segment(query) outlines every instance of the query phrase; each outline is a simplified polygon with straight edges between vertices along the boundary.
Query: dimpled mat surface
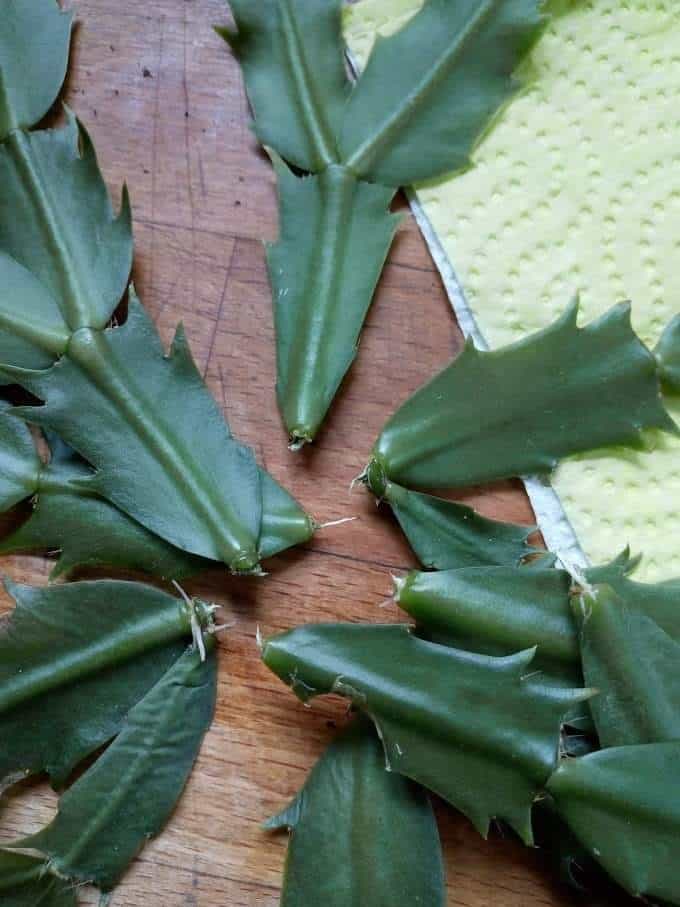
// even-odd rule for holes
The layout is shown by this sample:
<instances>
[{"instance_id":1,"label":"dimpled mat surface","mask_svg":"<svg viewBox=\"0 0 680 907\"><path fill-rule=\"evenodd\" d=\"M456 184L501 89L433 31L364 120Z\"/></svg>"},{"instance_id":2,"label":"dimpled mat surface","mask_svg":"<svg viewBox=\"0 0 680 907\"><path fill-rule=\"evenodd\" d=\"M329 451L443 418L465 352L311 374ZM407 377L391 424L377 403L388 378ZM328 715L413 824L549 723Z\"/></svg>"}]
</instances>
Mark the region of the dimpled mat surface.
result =
<instances>
[{"instance_id":1,"label":"dimpled mat surface","mask_svg":"<svg viewBox=\"0 0 680 907\"><path fill-rule=\"evenodd\" d=\"M668 320L680 309L680 3L676 0L564 0L550 5L558 12L531 54L526 88L505 109L474 153L474 167L461 175L416 188L418 198L450 262L483 335L492 347L511 342L553 320L578 291L581 298L581 323L591 320L620 299L633 301L633 325L646 343L654 345ZM564 462L554 474L553 484L584 551L594 563L607 561L626 544L645 556L635 578L657 580L680 575L680 439L649 432L646 452L606 450ZM364 0L346 10L347 43L361 67L377 33L392 33L420 7L420 0ZM672 416L680 425L680 399L666 400Z\"/></svg>"}]
</instances>

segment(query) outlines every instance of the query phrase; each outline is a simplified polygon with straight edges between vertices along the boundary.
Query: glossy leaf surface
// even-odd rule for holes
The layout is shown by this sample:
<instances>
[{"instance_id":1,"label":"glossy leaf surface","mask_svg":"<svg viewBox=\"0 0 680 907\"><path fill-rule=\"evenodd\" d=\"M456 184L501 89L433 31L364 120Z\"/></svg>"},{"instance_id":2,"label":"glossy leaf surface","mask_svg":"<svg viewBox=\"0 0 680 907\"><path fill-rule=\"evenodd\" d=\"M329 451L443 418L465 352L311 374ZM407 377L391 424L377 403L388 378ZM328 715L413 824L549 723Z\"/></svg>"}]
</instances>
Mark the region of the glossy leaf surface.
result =
<instances>
[{"instance_id":1,"label":"glossy leaf surface","mask_svg":"<svg viewBox=\"0 0 680 907\"><path fill-rule=\"evenodd\" d=\"M163 541L89 488L92 471L78 455L55 437L51 439L51 459L46 465L39 459L30 431L24 422L5 410L0 410L0 458L3 468L0 474L0 511L7 510L22 499L32 497L32 510L27 520L0 542L0 553L39 551L57 552L59 556L50 576L55 578L81 567L113 566L141 570L172 579L180 579L210 566L212 562L193 557Z\"/></svg>"},{"instance_id":2,"label":"glossy leaf surface","mask_svg":"<svg viewBox=\"0 0 680 907\"><path fill-rule=\"evenodd\" d=\"M6 373L47 403L43 406L17 408L18 415L59 435L99 470L90 486L154 532L184 550L215 560L223 560L237 571L255 568L261 517L261 487L259 470L250 450L233 440L218 408L199 375L181 330L176 334L170 354L166 357L152 322L136 299L132 299L126 324L104 332L80 331L72 337L68 354L47 371L30 371L5 368Z\"/></svg>"},{"instance_id":3,"label":"glossy leaf surface","mask_svg":"<svg viewBox=\"0 0 680 907\"><path fill-rule=\"evenodd\" d=\"M190 555L164 541L94 491L91 485L93 472L83 459L54 435L49 438L51 453L49 463L42 463L38 457L29 430L23 421L0 407L0 458L3 468L0 478L0 511L8 509L23 498L32 497L32 512L26 521L0 542L0 553L48 551L59 555L51 574L52 580L82 567L114 566L147 572L169 579L180 579L215 566L215 562ZM265 470L261 470L263 510L259 549L260 557L266 559L295 544L307 541L313 533L313 523L289 494Z\"/></svg>"},{"instance_id":4,"label":"glossy leaf surface","mask_svg":"<svg viewBox=\"0 0 680 907\"><path fill-rule=\"evenodd\" d=\"M395 579L395 598L401 608L416 619L419 635L434 642L488 655L506 656L536 646L536 655L532 663L533 672L544 683L574 689L584 686L576 627L569 608L570 577L565 571L539 567L531 568L500 567L475 567L433 572L412 572L404 579ZM588 703L579 703L563 717L569 727L592 731L592 723Z\"/></svg>"},{"instance_id":5,"label":"glossy leaf surface","mask_svg":"<svg viewBox=\"0 0 680 907\"><path fill-rule=\"evenodd\" d=\"M531 841L531 803L556 764L560 724L564 714L587 693L550 686L530 677L533 650L502 659L465 652L418 639L404 626L322 625L302 627L268 640L263 649L263 660L303 701L328 692L346 696L375 721L391 769L414 779L445 798L470 817L482 835L487 833L491 817L505 819L526 842Z\"/></svg>"},{"instance_id":6,"label":"glossy leaf surface","mask_svg":"<svg viewBox=\"0 0 680 907\"><path fill-rule=\"evenodd\" d=\"M629 304L617 305L599 319L583 328L576 327L578 304L573 304L554 324L516 343L487 353L468 343L457 359L411 397L386 424L374 448L374 456L366 475L370 486L381 488L386 477L401 484L431 487L455 487L530 473L549 473L563 457L609 445L641 446L641 429L655 427L675 434L678 430L662 403L656 361L631 329Z\"/></svg>"},{"instance_id":7,"label":"glossy leaf surface","mask_svg":"<svg viewBox=\"0 0 680 907\"><path fill-rule=\"evenodd\" d=\"M662 384L669 393L680 393L680 313L670 323L665 330L655 350L660 368Z\"/></svg>"},{"instance_id":8,"label":"glossy leaf surface","mask_svg":"<svg viewBox=\"0 0 680 907\"><path fill-rule=\"evenodd\" d=\"M184 602L156 589L136 583L106 580L38 588L8 584L7 589L16 601L16 608L0 626L0 739L0 788L5 780L45 770L56 787L61 785L79 761L116 735L127 712L163 676L191 639L191 614ZM205 625L209 620L209 611L199 604L197 613Z\"/></svg>"},{"instance_id":9,"label":"glossy leaf surface","mask_svg":"<svg viewBox=\"0 0 680 907\"><path fill-rule=\"evenodd\" d=\"M48 871L44 860L25 855L0 850L0 899L4 907L78 907L74 887L71 883L57 877Z\"/></svg>"},{"instance_id":10,"label":"glossy leaf surface","mask_svg":"<svg viewBox=\"0 0 680 907\"><path fill-rule=\"evenodd\" d=\"M218 30L229 43L243 69L247 92L255 117L256 132L263 145L273 148L287 161L306 171L317 172L329 164L338 161L336 134L350 89L344 63L344 45L341 32L341 0L260 0L256 3L245 0L229 0L238 31L236 35L225 29Z\"/></svg>"},{"instance_id":11,"label":"glossy leaf surface","mask_svg":"<svg viewBox=\"0 0 680 907\"><path fill-rule=\"evenodd\" d=\"M443 635L451 644L467 648L472 644L478 652L503 655L537 646L536 662L557 662L568 668L578 668L579 650L576 628L569 607L570 576L563 571L551 568L528 570L501 566L497 567L475 567L433 572L412 572L403 580L396 580L396 600L418 623Z\"/></svg>"},{"instance_id":12,"label":"glossy leaf surface","mask_svg":"<svg viewBox=\"0 0 680 907\"><path fill-rule=\"evenodd\" d=\"M262 494L262 518L259 541L259 556L263 559L273 556L295 545L302 544L310 540L314 533L316 525L311 517L303 510L295 499L270 475L260 467Z\"/></svg>"},{"instance_id":13,"label":"glossy leaf surface","mask_svg":"<svg viewBox=\"0 0 680 907\"><path fill-rule=\"evenodd\" d=\"M291 831L280 907L306 907L320 902L329 907L354 907L365 904L374 907L388 907L400 903L422 907L446 907L442 853L436 822L428 796L421 788L398 774L386 771L384 751L370 722L359 718L331 744L312 770L303 788L288 808L267 823L269 829L287 828Z\"/></svg>"},{"instance_id":14,"label":"glossy leaf surface","mask_svg":"<svg viewBox=\"0 0 680 907\"><path fill-rule=\"evenodd\" d=\"M0 248L27 268L53 298L69 331L84 327L103 328L110 319L126 288L131 268L133 247L129 201L125 191L120 214L115 217L90 138L70 113L65 127L29 133L15 132L0 148ZM13 300L6 300L3 305L10 306Z\"/></svg>"},{"instance_id":15,"label":"glossy leaf surface","mask_svg":"<svg viewBox=\"0 0 680 907\"><path fill-rule=\"evenodd\" d=\"M3 0L2 25L0 32L0 141L17 128L29 128L45 115L57 97L66 73L73 12L62 12L55 0Z\"/></svg>"},{"instance_id":16,"label":"glossy leaf surface","mask_svg":"<svg viewBox=\"0 0 680 907\"><path fill-rule=\"evenodd\" d=\"M386 480L378 496L390 505L411 547L424 567L439 570L485 565L518 565L522 559L535 550L527 544L527 537L534 531L534 527L528 527L487 519L468 506L410 490Z\"/></svg>"},{"instance_id":17,"label":"glossy leaf surface","mask_svg":"<svg viewBox=\"0 0 680 907\"><path fill-rule=\"evenodd\" d=\"M339 142L343 161L361 177L394 186L407 185L470 166L470 154L494 114L520 87L511 75L542 30L541 0L430 0L401 30L389 37L379 37L346 110Z\"/></svg>"},{"instance_id":18,"label":"glossy leaf surface","mask_svg":"<svg viewBox=\"0 0 680 907\"><path fill-rule=\"evenodd\" d=\"M180 656L150 691L128 714L121 732L109 748L60 799L57 814L49 826L16 845L37 850L49 857L50 865L64 877L93 883L105 891L111 890L145 843L159 832L171 814L181 794L213 715L216 692L216 656L213 648L205 662L200 660L198 652L190 649Z\"/></svg>"},{"instance_id":19,"label":"glossy leaf surface","mask_svg":"<svg viewBox=\"0 0 680 907\"><path fill-rule=\"evenodd\" d=\"M313 439L342 380L355 357L361 328L399 219L388 211L394 190L358 181L343 167L331 166L318 176L296 177L279 158L273 157L279 188L280 240L268 248L268 268L273 294L277 342L277 395L284 422L293 441Z\"/></svg>"},{"instance_id":20,"label":"glossy leaf surface","mask_svg":"<svg viewBox=\"0 0 680 907\"><path fill-rule=\"evenodd\" d=\"M70 334L58 304L40 282L26 268L0 250L0 275L3 291L0 297L0 362L27 368L47 368L66 350Z\"/></svg>"},{"instance_id":21,"label":"glossy leaf surface","mask_svg":"<svg viewBox=\"0 0 680 907\"><path fill-rule=\"evenodd\" d=\"M0 401L0 512L8 510L22 500L34 494L37 488L42 465L29 430L25 424L8 413L9 405Z\"/></svg>"},{"instance_id":22,"label":"glossy leaf surface","mask_svg":"<svg viewBox=\"0 0 680 907\"><path fill-rule=\"evenodd\" d=\"M5 292L0 300L0 355L4 380L48 385L53 393L40 414L44 427L53 427L99 470L87 489L107 498L147 530L188 553L227 563L235 571L258 570L260 551L270 554L311 535L312 523L292 499L272 481L264 482L272 509L263 517L261 473L249 449L235 441L195 368L181 330L177 334L171 355L166 358L154 329L132 294L129 321L119 330L103 331L126 289L132 257L130 211L125 192L120 215L115 218L89 137L70 114L65 128L29 133L15 130L0 148L0 249L0 278ZM37 408L26 416L38 418ZM95 430L106 425L109 433Z\"/></svg>"},{"instance_id":23,"label":"glossy leaf surface","mask_svg":"<svg viewBox=\"0 0 680 907\"><path fill-rule=\"evenodd\" d=\"M555 799L558 809L580 841L617 882L633 895L660 899L671 904L680 904L680 877L677 866L677 845L680 838L680 802L674 794L680 784L680 742L608 748L580 759L564 760L549 781L548 790Z\"/></svg>"},{"instance_id":24,"label":"glossy leaf surface","mask_svg":"<svg viewBox=\"0 0 680 907\"><path fill-rule=\"evenodd\" d=\"M599 691L591 702L592 712L602 746L609 747L680 740L680 677L678 671L680 660L680 585L676 586L669 598L670 608L665 630L646 611L644 599L635 601L634 587L642 584L631 584L633 591L629 598L617 595L610 586L599 585L572 598L573 610L580 632L580 643L584 675L587 683Z\"/></svg>"}]
</instances>

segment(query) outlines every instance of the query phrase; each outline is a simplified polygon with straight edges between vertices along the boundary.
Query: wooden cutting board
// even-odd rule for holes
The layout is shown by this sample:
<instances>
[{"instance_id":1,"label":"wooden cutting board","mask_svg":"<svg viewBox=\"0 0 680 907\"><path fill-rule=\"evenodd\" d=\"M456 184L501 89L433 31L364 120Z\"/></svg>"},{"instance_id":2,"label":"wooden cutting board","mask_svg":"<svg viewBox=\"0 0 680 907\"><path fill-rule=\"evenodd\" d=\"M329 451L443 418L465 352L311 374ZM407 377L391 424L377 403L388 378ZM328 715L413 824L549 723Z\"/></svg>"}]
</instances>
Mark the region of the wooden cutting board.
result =
<instances>
[{"instance_id":1,"label":"wooden cutting board","mask_svg":"<svg viewBox=\"0 0 680 907\"><path fill-rule=\"evenodd\" d=\"M134 279L142 298L168 342L178 321L183 321L196 358L236 435L253 446L262 463L322 522L354 515L356 521L321 531L307 547L273 559L266 579L237 580L218 570L188 585L189 591L225 605L225 620L236 624L222 639L217 715L181 804L164 833L146 847L114 895L113 905L131 907L276 907L286 840L264 834L259 825L291 797L347 712L343 703L324 700L306 710L260 662L255 638L257 626L265 634L318 620L399 621L399 611L388 602L392 573L400 574L416 564L393 519L361 488L350 493L350 481L361 472L380 427L392 410L459 349L461 337L428 252L408 209L365 328L360 355L315 446L296 454L288 452L274 397L274 336L262 240L276 237L276 200L272 169L252 136L240 72L226 45L212 32L212 25L231 21L226 5L219 0L78 0L71 68L64 98L90 130L114 199L127 180L133 203L136 243ZM443 806L438 807L446 857L450 905L469 907L527 907L573 903L542 866L538 855L507 839L481 840L465 819ZM0 819L0 842L37 829L52 817L56 800L45 784L32 782L12 793ZM493 517L532 523L531 510L520 487L504 483L460 498ZM41 558L3 558L2 571L19 582L46 583L50 564ZM97 903L92 889L82 891L82 904ZM11 607L3 591L0 610Z\"/></svg>"}]
</instances>

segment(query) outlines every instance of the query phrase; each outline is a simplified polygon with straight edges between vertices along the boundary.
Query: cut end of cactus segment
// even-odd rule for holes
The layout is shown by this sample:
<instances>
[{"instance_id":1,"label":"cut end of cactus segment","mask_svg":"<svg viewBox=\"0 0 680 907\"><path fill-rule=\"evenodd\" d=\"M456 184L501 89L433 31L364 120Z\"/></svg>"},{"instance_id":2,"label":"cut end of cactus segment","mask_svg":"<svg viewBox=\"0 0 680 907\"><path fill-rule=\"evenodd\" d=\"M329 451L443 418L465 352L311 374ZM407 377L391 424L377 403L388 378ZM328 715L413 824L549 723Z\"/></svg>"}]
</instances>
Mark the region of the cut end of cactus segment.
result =
<instances>
[{"instance_id":1,"label":"cut end of cactus segment","mask_svg":"<svg viewBox=\"0 0 680 907\"><path fill-rule=\"evenodd\" d=\"M302 449L307 444L311 444L314 439L311 432L306 432L303 430L293 430L289 432L289 440L288 447L292 452L296 452Z\"/></svg>"},{"instance_id":2,"label":"cut end of cactus segment","mask_svg":"<svg viewBox=\"0 0 680 907\"><path fill-rule=\"evenodd\" d=\"M388 479L384 465L377 455L373 455L364 472L360 478L370 489L377 498L384 499L388 484Z\"/></svg>"},{"instance_id":3,"label":"cut end of cactus segment","mask_svg":"<svg viewBox=\"0 0 680 907\"><path fill-rule=\"evenodd\" d=\"M265 574L261 566L258 553L255 550L251 551L243 551L234 559L229 564L232 574L240 576L246 575L249 576L264 576Z\"/></svg>"}]
</instances>

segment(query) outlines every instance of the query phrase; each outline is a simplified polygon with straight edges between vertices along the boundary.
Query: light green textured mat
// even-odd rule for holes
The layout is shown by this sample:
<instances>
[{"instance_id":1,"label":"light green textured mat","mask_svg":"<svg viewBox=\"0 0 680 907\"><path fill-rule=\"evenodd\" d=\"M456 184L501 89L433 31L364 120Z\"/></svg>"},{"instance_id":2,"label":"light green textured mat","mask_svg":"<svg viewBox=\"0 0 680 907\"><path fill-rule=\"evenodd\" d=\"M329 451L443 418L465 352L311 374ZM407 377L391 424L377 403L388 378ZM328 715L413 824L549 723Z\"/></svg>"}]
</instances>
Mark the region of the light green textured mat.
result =
<instances>
[{"instance_id":1,"label":"light green textured mat","mask_svg":"<svg viewBox=\"0 0 680 907\"><path fill-rule=\"evenodd\" d=\"M675 0L561 0L550 5L560 10L531 55L527 88L507 107L474 154L475 167L458 177L417 188L415 210L441 271L464 330L498 347L553 321L578 291L582 301L581 320L589 321L623 298L633 300L633 325L647 344L654 345L665 325L680 308L680 4ZM680 439L649 433L647 451L641 453L612 449L572 459L559 467L552 480L565 513L532 479L528 488L548 544L574 561L605 562L626 544L645 555L637 577L655 581L680 574ZM354 58L363 66L377 33L392 33L422 5L421 0L365 0L346 9L345 33ZM675 398L667 407L680 425L680 399Z\"/></svg>"}]
</instances>

